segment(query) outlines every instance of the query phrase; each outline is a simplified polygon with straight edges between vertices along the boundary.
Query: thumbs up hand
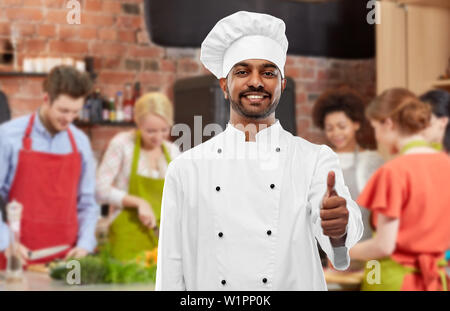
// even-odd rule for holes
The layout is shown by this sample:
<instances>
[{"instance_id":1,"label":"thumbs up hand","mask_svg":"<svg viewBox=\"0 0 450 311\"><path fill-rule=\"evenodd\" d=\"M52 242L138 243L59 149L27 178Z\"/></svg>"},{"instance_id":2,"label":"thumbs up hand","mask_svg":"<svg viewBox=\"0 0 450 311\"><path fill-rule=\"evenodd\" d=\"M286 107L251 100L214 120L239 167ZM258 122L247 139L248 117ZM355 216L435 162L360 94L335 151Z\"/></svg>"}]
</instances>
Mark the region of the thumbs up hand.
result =
<instances>
[{"instance_id":1,"label":"thumbs up hand","mask_svg":"<svg viewBox=\"0 0 450 311\"><path fill-rule=\"evenodd\" d=\"M321 211L320 210L321 225L324 235L329 236L334 247L335 246L343 246L345 243L346 230L349 216L349 212L346 206L346 200L338 195L335 189L335 172L329 171L327 178L327 191L323 199Z\"/></svg>"}]
</instances>

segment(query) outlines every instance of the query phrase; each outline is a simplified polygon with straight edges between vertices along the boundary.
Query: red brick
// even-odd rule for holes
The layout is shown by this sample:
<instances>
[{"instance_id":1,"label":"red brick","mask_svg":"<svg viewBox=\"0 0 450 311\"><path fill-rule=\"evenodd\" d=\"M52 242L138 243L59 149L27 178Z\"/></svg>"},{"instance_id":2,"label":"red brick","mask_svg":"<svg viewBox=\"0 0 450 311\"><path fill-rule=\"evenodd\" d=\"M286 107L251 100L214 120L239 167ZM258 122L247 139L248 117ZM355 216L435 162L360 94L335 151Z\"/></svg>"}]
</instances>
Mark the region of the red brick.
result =
<instances>
[{"instance_id":1,"label":"red brick","mask_svg":"<svg viewBox=\"0 0 450 311\"><path fill-rule=\"evenodd\" d=\"M119 38L120 42L136 43L136 34L135 32L131 30L126 30L128 31L119 31Z\"/></svg>"},{"instance_id":2,"label":"red brick","mask_svg":"<svg viewBox=\"0 0 450 311\"><path fill-rule=\"evenodd\" d=\"M50 42L50 50L53 52L61 53L78 54L87 54L88 52L88 45L86 42L74 41L66 41L60 40L56 41L56 40Z\"/></svg>"},{"instance_id":3,"label":"red brick","mask_svg":"<svg viewBox=\"0 0 450 311\"><path fill-rule=\"evenodd\" d=\"M97 38L97 29L95 28L88 27L84 27L82 26L79 31L79 35L80 39L92 40Z\"/></svg>"},{"instance_id":4,"label":"red brick","mask_svg":"<svg viewBox=\"0 0 450 311\"><path fill-rule=\"evenodd\" d=\"M85 0L84 7L85 10L90 11L102 11L102 1L100 0Z\"/></svg>"},{"instance_id":5,"label":"red brick","mask_svg":"<svg viewBox=\"0 0 450 311\"><path fill-rule=\"evenodd\" d=\"M43 19L43 15L41 9L35 8L9 8L5 10L5 11L7 19L11 21L23 20L26 21L42 21Z\"/></svg>"},{"instance_id":6,"label":"red brick","mask_svg":"<svg viewBox=\"0 0 450 311\"><path fill-rule=\"evenodd\" d=\"M113 41L117 40L117 31L113 28L103 28L98 30L98 37L100 40L109 41ZM122 40L121 41L122 43Z\"/></svg>"},{"instance_id":7,"label":"red brick","mask_svg":"<svg viewBox=\"0 0 450 311\"><path fill-rule=\"evenodd\" d=\"M296 102L297 104L301 104L306 103L307 98L306 93L302 92L296 95Z\"/></svg>"},{"instance_id":8,"label":"red brick","mask_svg":"<svg viewBox=\"0 0 450 311\"><path fill-rule=\"evenodd\" d=\"M18 6L23 5L23 0L2 0L2 3L1 3L3 7L14 6Z\"/></svg>"},{"instance_id":9,"label":"red brick","mask_svg":"<svg viewBox=\"0 0 450 311\"><path fill-rule=\"evenodd\" d=\"M143 44L148 45L150 42L149 36L147 32L143 30L141 30L137 32L137 41L139 44Z\"/></svg>"},{"instance_id":10,"label":"red brick","mask_svg":"<svg viewBox=\"0 0 450 311\"><path fill-rule=\"evenodd\" d=\"M315 69L313 68L301 68L300 71L300 78L305 79L314 79L315 77Z\"/></svg>"},{"instance_id":11,"label":"red brick","mask_svg":"<svg viewBox=\"0 0 450 311\"><path fill-rule=\"evenodd\" d=\"M135 75L134 73L126 72L103 72L105 71L101 72L98 78L99 83L112 84L124 85L126 83L132 81L134 81Z\"/></svg>"},{"instance_id":12,"label":"red brick","mask_svg":"<svg viewBox=\"0 0 450 311\"><path fill-rule=\"evenodd\" d=\"M166 84L169 83L168 78L169 77L159 72L144 72L138 75L138 79L143 85L156 86L161 86Z\"/></svg>"},{"instance_id":13,"label":"red brick","mask_svg":"<svg viewBox=\"0 0 450 311\"><path fill-rule=\"evenodd\" d=\"M102 4L102 11L105 12L113 14L120 14L121 12L121 2L123 1L103 1Z\"/></svg>"},{"instance_id":14,"label":"red brick","mask_svg":"<svg viewBox=\"0 0 450 311\"><path fill-rule=\"evenodd\" d=\"M198 72L200 68L199 63L191 59L179 59L177 63L177 71L180 72L192 73L196 73Z\"/></svg>"},{"instance_id":15,"label":"red brick","mask_svg":"<svg viewBox=\"0 0 450 311\"><path fill-rule=\"evenodd\" d=\"M0 35L10 35L10 31L11 27L10 23L0 23Z\"/></svg>"},{"instance_id":16,"label":"red brick","mask_svg":"<svg viewBox=\"0 0 450 311\"><path fill-rule=\"evenodd\" d=\"M41 39L26 39L28 40L23 40L23 47L24 51L28 52L37 53L45 52L47 47L47 40Z\"/></svg>"},{"instance_id":17,"label":"red brick","mask_svg":"<svg viewBox=\"0 0 450 311\"><path fill-rule=\"evenodd\" d=\"M128 56L140 58L140 57L151 58L159 58L163 57L165 52L163 48L155 47L149 47L131 46L128 50Z\"/></svg>"},{"instance_id":18,"label":"red brick","mask_svg":"<svg viewBox=\"0 0 450 311\"><path fill-rule=\"evenodd\" d=\"M298 120L297 121L297 133L302 134L303 134L312 126L312 122L311 119L307 118L302 118Z\"/></svg>"},{"instance_id":19,"label":"red brick","mask_svg":"<svg viewBox=\"0 0 450 311\"><path fill-rule=\"evenodd\" d=\"M45 22L49 23L58 24L62 24L67 25L67 17L68 11L64 10L48 9L47 12L45 19ZM83 16L83 15L84 14L80 15Z\"/></svg>"},{"instance_id":20,"label":"red brick","mask_svg":"<svg viewBox=\"0 0 450 311\"><path fill-rule=\"evenodd\" d=\"M9 98L13 96L18 93L19 93L21 83L16 79L2 79L0 82L0 88L8 97Z\"/></svg>"},{"instance_id":21,"label":"red brick","mask_svg":"<svg viewBox=\"0 0 450 311\"><path fill-rule=\"evenodd\" d=\"M115 69L119 69L120 67L122 58L119 56L117 56L112 58L106 57L99 58L100 62L100 70L103 69L110 70Z\"/></svg>"},{"instance_id":22,"label":"red brick","mask_svg":"<svg viewBox=\"0 0 450 311\"><path fill-rule=\"evenodd\" d=\"M75 25L70 25L64 26L66 25L60 25L59 30L58 37L60 40L75 39L79 37L79 25L73 24Z\"/></svg>"},{"instance_id":23,"label":"red brick","mask_svg":"<svg viewBox=\"0 0 450 311\"><path fill-rule=\"evenodd\" d=\"M27 78L26 82L21 85L20 93L22 94L26 94L26 97L37 98L35 97L41 98L39 97L43 96L42 82L38 80L28 79Z\"/></svg>"},{"instance_id":24,"label":"red brick","mask_svg":"<svg viewBox=\"0 0 450 311\"><path fill-rule=\"evenodd\" d=\"M66 9L66 6L67 0L41 0L43 3L44 7L49 8L62 8ZM36 0L32 0L34 1Z\"/></svg>"},{"instance_id":25,"label":"red brick","mask_svg":"<svg viewBox=\"0 0 450 311\"><path fill-rule=\"evenodd\" d=\"M23 2L22 6L25 7L29 8L30 7L41 7L41 1L39 0L23 0Z\"/></svg>"},{"instance_id":26,"label":"red brick","mask_svg":"<svg viewBox=\"0 0 450 311\"><path fill-rule=\"evenodd\" d=\"M124 55L126 51L126 47L123 45L119 43L94 43L92 47L91 51L94 55L111 56L122 56Z\"/></svg>"},{"instance_id":27,"label":"red brick","mask_svg":"<svg viewBox=\"0 0 450 311\"><path fill-rule=\"evenodd\" d=\"M113 26L115 22L115 18L113 16L109 15L100 14L92 13L83 13L85 14L81 14L81 24L84 25L91 25L108 27Z\"/></svg>"},{"instance_id":28,"label":"red brick","mask_svg":"<svg viewBox=\"0 0 450 311\"><path fill-rule=\"evenodd\" d=\"M35 25L31 23L17 23L15 24L16 30L17 28L19 32L22 37L33 36L35 33Z\"/></svg>"},{"instance_id":29,"label":"red brick","mask_svg":"<svg viewBox=\"0 0 450 311\"><path fill-rule=\"evenodd\" d=\"M290 67L285 67L285 76L288 77L295 79L293 80L300 78L300 73L301 75L300 68L289 66Z\"/></svg>"},{"instance_id":30,"label":"red brick","mask_svg":"<svg viewBox=\"0 0 450 311\"><path fill-rule=\"evenodd\" d=\"M41 106L42 102L42 98L12 98L10 102L11 109L13 113L15 113L19 115L23 115L31 113Z\"/></svg>"},{"instance_id":31,"label":"red brick","mask_svg":"<svg viewBox=\"0 0 450 311\"><path fill-rule=\"evenodd\" d=\"M118 19L117 26L121 28L125 28L129 29L130 28L135 29L140 28L142 20L140 19L143 19L139 16L119 16Z\"/></svg>"},{"instance_id":32,"label":"red brick","mask_svg":"<svg viewBox=\"0 0 450 311\"><path fill-rule=\"evenodd\" d=\"M56 28L54 25L50 24L42 24L37 26L37 32L38 36L43 37L55 37L56 35Z\"/></svg>"},{"instance_id":33,"label":"red brick","mask_svg":"<svg viewBox=\"0 0 450 311\"><path fill-rule=\"evenodd\" d=\"M175 63L174 61L162 59L160 63L160 70L163 72L167 72L174 73L176 72L176 68Z\"/></svg>"},{"instance_id":34,"label":"red brick","mask_svg":"<svg viewBox=\"0 0 450 311\"><path fill-rule=\"evenodd\" d=\"M311 116L313 106L314 105L305 103L296 106L297 112L300 116Z\"/></svg>"}]
</instances>

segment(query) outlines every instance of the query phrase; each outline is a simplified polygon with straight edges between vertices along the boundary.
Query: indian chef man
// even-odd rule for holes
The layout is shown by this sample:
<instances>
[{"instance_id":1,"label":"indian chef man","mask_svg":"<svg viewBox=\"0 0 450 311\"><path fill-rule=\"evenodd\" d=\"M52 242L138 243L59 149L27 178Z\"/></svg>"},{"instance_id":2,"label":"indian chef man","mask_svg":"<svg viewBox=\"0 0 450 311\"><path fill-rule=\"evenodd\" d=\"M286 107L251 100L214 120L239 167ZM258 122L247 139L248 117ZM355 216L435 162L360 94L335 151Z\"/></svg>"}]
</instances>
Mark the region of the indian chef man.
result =
<instances>
[{"instance_id":1,"label":"indian chef man","mask_svg":"<svg viewBox=\"0 0 450 311\"><path fill-rule=\"evenodd\" d=\"M345 185L337 156L329 147L311 143L286 131L275 117L275 109L286 84L284 69L288 44L283 21L270 15L241 11L224 18L215 25L201 45L201 62L219 79L225 98L230 101L230 120L224 132L182 154L169 165L163 192L161 225L157 264L156 290L327 290L316 239L336 269L343 270L349 266L349 250L361 237L363 228L360 211Z\"/></svg>"},{"instance_id":2,"label":"indian chef man","mask_svg":"<svg viewBox=\"0 0 450 311\"><path fill-rule=\"evenodd\" d=\"M17 201L23 205L20 234L20 255L26 263L36 263L28 259L28 251L39 250L57 246L70 246L60 252L40 259L35 262L47 262L53 259L66 257L79 258L93 251L96 245L95 230L100 210L95 200L95 164L90 143L86 135L72 124L83 106L85 97L91 89L93 83L87 73L82 73L69 66L57 66L49 73L43 84L44 95L42 105L32 114L14 119L0 126L0 194L6 202ZM1 241L0 246L7 247L9 234L5 222L0 222Z\"/></svg>"}]
</instances>

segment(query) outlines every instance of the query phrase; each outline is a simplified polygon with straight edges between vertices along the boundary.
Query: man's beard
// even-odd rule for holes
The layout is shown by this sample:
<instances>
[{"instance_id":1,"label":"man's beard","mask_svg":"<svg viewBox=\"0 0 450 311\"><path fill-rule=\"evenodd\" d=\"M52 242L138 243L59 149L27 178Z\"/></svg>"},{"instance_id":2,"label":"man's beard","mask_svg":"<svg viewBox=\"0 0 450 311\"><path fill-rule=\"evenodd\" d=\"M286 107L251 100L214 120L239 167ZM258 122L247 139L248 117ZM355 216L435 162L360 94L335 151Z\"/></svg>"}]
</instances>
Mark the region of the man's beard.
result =
<instances>
[{"instance_id":1,"label":"man's beard","mask_svg":"<svg viewBox=\"0 0 450 311\"><path fill-rule=\"evenodd\" d=\"M248 90L240 93L238 101L233 100L230 94L227 90L229 100L231 104L231 108L242 117L249 119L258 120L264 119L271 115L276 109L278 105L280 98L277 99L272 102L262 111L257 112L246 110L240 99L242 98L241 94L248 92L257 91L255 90ZM272 95L267 92L262 91L269 95L269 100L272 100ZM259 91L261 90L256 90Z\"/></svg>"}]
</instances>

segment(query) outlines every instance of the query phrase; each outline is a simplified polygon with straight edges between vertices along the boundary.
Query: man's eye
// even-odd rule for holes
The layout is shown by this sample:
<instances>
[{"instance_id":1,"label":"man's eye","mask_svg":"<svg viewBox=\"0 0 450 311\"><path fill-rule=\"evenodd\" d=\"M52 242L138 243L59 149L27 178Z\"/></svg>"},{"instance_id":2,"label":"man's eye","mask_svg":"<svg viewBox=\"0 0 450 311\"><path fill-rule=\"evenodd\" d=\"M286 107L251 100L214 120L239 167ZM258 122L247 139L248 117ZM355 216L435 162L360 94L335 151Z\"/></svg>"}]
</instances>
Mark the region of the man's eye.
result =
<instances>
[{"instance_id":1,"label":"man's eye","mask_svg":"<svg viewBox=\"0 0 450 311\"><path fill-rule=\"evenodd\" d=\"M246 74L246 71L242 70L240 70L236 72L237 75L241 75Z\"/></svg>"},{"instance_id":2,"label":"man's eye","mask_svg":"<svg viewBox=\"0 0 450 311\"><path fill-rule=\"evenodd\" d=\"M272 72L264 72L264 75L270 77L272 77L276 75Z\"/></svg>"}]
</instances>

